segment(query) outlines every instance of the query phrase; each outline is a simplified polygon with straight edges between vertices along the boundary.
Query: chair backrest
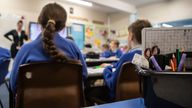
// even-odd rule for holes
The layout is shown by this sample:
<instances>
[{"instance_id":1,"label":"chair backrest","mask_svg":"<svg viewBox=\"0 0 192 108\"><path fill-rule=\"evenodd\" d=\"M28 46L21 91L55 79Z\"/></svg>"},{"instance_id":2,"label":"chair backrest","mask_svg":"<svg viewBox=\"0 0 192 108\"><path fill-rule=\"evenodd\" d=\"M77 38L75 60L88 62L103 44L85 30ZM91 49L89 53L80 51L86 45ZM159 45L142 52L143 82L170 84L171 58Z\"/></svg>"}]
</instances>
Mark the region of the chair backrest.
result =
<instances>
[{"instance_id":1,"label":"chair backrest","mask_svg":"<svg viewBox=\"0 0 192 108\"><path fill-rule=\"evenodd\" d=\"M82 81L82 65L78 62L79 63L71 62L62 63L52 62L46 62L44 63L33 63L22 65L19 70L19 77L17 83L16 105L16 108L65 108L63 107L70 108L78 108L84 106L83 92Z\"/></svg>"},{"instance_id":2,"label":"chair backrest","mask_svg":"<svg viewBox=\"0 0 192 108\"><path fill-rule=\"evenodd\" d=\"M140 88L140 80L138 72L137 66L129 62L125 63L124 63L121 68L119 76L117 80L116 91L116 99L117 101L129 99L140 97L141 97Z\"/></svg>"},{"instance_id":3,"label":"chair backrest","mask_svg":"<svg viewBox=\"0 0 192 108\"><path fill-rule=\"evenodd\" d=\"M3 60L3 61L0 65L0 85L4 82L5 78L8 73L9 63L10 63L10 59L7 59Z\"/></svg>"}]
</instances>

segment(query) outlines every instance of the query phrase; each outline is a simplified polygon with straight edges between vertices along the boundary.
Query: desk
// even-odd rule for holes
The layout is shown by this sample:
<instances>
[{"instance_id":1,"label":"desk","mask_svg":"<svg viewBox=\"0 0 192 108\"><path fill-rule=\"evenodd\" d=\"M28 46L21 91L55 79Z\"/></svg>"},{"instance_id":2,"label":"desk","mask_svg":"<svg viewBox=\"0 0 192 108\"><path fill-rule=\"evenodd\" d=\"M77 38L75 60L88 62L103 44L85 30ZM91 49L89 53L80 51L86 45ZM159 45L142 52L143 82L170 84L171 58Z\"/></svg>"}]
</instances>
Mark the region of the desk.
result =
<instances>
[{"instance_id":1,"label":"desk","mask_svg":"<svg viewBox=\"0 0 192 108\"><path fill-rule=\"evenodd\" d=\"M128 100L117 102L106 104L100 105L89 107L86 108L146 108L144 104L144 99L142 98L137 98L135 99Z\"/></svg>"},{"instance_id":2,"label":"desk","mask_svg":"<svg viewBox=\"0 0 192 108\"><path fill-rule=\"evenodd\" d=\"M87 68L88 72L88 77L98 77L103 75L103 72L104 68L99 68L97 69L93 67L89 67Z\"/></svg>"},{"instance_id":3,"label":"desk","mask_svg":"<svg viewBox=\"0 0 192 108\"><path fill-rule=\"evenodd\" d=\"M103 81L103 72L105 68L97 68L93 67L89 67L87 68L88 72L88 76L86 84L86 87L90 88L88 87L93 87L104 86L105 85ZM95 84L95 83L98 79L99 81L99 83ZM113 68L113 71L115 71L115 68Z\"/></svg>"},{"instance_id":4,"label":"desk","mask_svg":"<svg viewBox=\"0 0 192 108\"><path fill-rule=\"evenodd\" d=\"M113 59L108 58L110 59L106 58L102 58L98 59L86 59L86 62L88 67L92 66L96 66L100 65L104 63L111 63L116 62L120 59L117 58Z\"/></svg>"},{"instance_id":5,"label":"desk","mask_svg":"<svg viewBox=\"0 0 192 108\"><path fill-rule=\"evenodd\" d=\"M89 67L87 68L88 72L88 77L99 77L103 76L103 72L105 68L99 68ZM113 73L115 70L115 68L113 68Z\"/></svg>"},{"instance_id":6,"label":"desk","mask_svg":"<svg viewBox=\"0 0 192 108\"><path fill-rule=\"evenodd\" d=\"M97 69L94 67L89 67L87 68L88 72L88 77L86 83L86 87L88 88L92 87L96 87L95 82L98 80L103 80L103 72L104 68L97 68ZM103 84L99 84L103 86L105 84L101 83Z\"/></svg>"}]
</instances>

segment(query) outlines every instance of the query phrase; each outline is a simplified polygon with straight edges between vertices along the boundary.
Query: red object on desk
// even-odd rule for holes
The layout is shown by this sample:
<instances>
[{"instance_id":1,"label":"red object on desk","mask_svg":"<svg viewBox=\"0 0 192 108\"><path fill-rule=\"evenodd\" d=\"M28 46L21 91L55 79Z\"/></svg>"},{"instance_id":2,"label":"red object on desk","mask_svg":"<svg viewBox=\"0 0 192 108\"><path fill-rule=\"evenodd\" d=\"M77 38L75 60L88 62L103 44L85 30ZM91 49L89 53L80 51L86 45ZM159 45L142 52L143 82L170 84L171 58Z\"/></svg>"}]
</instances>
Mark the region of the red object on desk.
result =
<instances>
[{"instance_id":1,"label":"red object on desk","mask_svg":"<svg viewBox=\"0 0 192 108\"><path fill-rule=\"evenodd\" d=\"M173 53L172 61L173 60L175 72L177 69L177 60L174 54Z\"/></svg>"},{"instance_id":2,"label":"red object on desk","mask_svg":"<svg viewBox=\"0 0 192 108\"><path fill-rule=\"evenodd\" d=\"M170 63L170 65L172 69L173 72L177 71L176 70L173 60L171 58Z\"/></svg>"}]
</instances>

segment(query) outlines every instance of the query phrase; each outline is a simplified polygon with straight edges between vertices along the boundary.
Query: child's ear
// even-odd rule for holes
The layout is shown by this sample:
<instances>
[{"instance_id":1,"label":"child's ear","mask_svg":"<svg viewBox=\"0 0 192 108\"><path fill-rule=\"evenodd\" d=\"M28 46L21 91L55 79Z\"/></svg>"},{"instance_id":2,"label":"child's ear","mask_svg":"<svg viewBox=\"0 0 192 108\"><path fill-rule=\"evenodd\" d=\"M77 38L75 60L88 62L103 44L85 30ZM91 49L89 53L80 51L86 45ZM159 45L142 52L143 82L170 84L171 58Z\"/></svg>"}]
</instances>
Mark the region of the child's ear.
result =
<instances>
[{"instance_id":1,"label":"child's ear","mask_svg":"<svg viewBox=\"0 0 192 108\"><path fill-rule=\"evenodd\" d=\"M133 40L133 34L131 32L129 36L131 36L129 38L131 39L129 40Z\"/></svg>"}]
</instances>

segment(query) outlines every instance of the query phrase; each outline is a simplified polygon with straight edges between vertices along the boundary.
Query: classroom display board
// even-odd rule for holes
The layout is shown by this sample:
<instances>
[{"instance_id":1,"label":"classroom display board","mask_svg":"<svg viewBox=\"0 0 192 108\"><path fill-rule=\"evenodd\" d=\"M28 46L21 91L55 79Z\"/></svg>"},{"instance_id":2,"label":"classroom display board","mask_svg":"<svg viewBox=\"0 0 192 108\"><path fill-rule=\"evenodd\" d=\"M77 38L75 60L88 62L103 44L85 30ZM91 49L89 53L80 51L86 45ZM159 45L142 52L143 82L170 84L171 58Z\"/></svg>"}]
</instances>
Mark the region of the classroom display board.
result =
<instances>
[{"instance_id":1,"label":"classroom display board","mask_svg":"<svg viewBox=\"0 0 192 108\"><path fill-rule=\"evenodd\" d=\"M80 49L83 49L84 47L84 35L85 37L84 29L84 25L82 24L73 23L71 27L71 34L75 41L75 42Z\"/></svg>"},{"instance_id":2,"label":"classroom display board","mask_svg":"<svg viewBox=\"0 0 192 108\"><path fill-rule=\"evenodd\" d=\"M92 44L93 48L93 49L97 50L101 48L102 44L106 43L108 36L107 28L105 26L97 25L89 24L91 25L85 25L85 43L89 43Z\"/></svg>"},{"instance_id":3,"label":"classroom display board","mask_svg":"<svg viewBox=\"0 0 192 108\"><path fill-rule=\"evenodd\" d=\"M155 45L157 45L160 49L161 54L168 54L173 53L177 50L175 49L180 49L186 52L192 52L192 27L181 27L179 28L147 28L142 31L142 41L143 51L147 48L151 48ZM186 62L187 63L186 65L190 67L192 67L191 65L192 63L192 59L190 58L188 58Z\"/></svg>"},{"instance_id":4,"label":"classroom display board","mask_svg":"<svg viewBox=\"0 0 192 108\"><path fill-rule=\"evenodd\" d=\"M63 30L59 32L60 36L64 38L67 36L71 36L73 37L75 42L80 49L82 49L84 48L84 44L89 43L91 43L93 47L93 49L97 50L101 48L102 44L106 43L108 38L108 36L107 27L103 26L96 25L90 24L86 25L77 23L73 23L69 26L67 27ZM29 36L32 41L36 39L38 37L42 30L41 31L41 26L36 22L30 22L29 25Z\"/></svg>"}]
</instances>

